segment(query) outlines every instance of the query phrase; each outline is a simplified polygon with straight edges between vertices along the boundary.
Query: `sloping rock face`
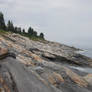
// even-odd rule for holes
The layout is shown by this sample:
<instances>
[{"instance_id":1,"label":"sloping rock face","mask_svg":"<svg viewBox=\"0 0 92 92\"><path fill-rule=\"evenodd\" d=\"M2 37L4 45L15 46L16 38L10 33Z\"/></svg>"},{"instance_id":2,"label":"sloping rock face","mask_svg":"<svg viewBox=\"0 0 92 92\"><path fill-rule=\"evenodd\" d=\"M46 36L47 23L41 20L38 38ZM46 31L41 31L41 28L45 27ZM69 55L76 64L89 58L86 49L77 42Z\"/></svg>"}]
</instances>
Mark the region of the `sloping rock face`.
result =
<instances>
[{"instance_id":1,"label":"sloping rock face","mask_svg":"<svg viewBox=\"0 0 92 92\"><path fill-rule=\"evenodd\" d=\"M0 48L0 57L1 59L5 57L8 53L8 49L4 48Z\"/></svg>"},{"instance_id":2,"label":"sloping rock face","mask_svg":"<svg viewBox=\"0 0 92 92\"><path fill-rule=\"evenodd\" d=\"M76 52L78 49L61 44L53 42L45 41L44 42L38 41L33 41L28 39L28 38L21 36L17 34L13 34L9 33L9 34L0 35L0 92L92 92L92 82L91 84L92 78L92 74L90 74L87 72L86 72L72 68L73 67L79 67L79 66L84 69L84 68L89 67L91 70L92 64L92 59L91 59L87 57L76 53Z\"/></svg>"}]
</instances>

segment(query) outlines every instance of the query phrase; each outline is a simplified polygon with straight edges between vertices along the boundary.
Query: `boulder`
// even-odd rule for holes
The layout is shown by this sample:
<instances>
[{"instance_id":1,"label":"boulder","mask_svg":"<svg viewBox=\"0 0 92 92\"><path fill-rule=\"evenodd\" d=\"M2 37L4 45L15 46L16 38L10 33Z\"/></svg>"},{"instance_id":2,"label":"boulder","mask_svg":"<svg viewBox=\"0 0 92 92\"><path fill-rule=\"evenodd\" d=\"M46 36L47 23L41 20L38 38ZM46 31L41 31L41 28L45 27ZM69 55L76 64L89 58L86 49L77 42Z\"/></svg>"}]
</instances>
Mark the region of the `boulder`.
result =
<instances>
[{"instance_id":1,"label":"boulder","mask_svg":"<svg viewBox=\"0 0 92 92\"><path fill-rule=\"evenodd\" d=\"M45 52L41 55L44 57L48 59L53 60L56 58L54 55L47 52Z\"/></svg>"},{"instance_id":2,"label":"boulder","mask_svg":"<svg viewBox=\"0 0 92 92\"><path fill-rule=\"evenodd\" d=\"M0 46L0 59L1 59L7 56L8 52L8 49L6 48L1 48Z\"/></svg>"},{"instance_id":3,"label":"boulder","mask_svg":"<svg viewBox=\"0 0 92 92\"><path fill-rule=\"evenodd\" d=\"M54 72L50 75L49 75L48 79L51 84L55 86L57 86L61 84L62 83L64 83L64 81L63 77L59 74L55 72Z\"/></svg>"},{"instance_id":4,"label":"boulder","mask_svg":"<svg viewBox=\"0 0 92 92\"><path fill-rule=\"evenodd\" d=\"M70 77L72 81L76 83L78 86L83 87L87 87L88 85L88 84L82 77L75 73L71 70L65 67L66 74Z\"/></svg>"},{"instance_id":5,"label":"boulder","mask_svg":"<svg viewBox=\"0 0 92 92\"><path fill-rule=\"evenodd\" d=\"M25 50L24 49L21 53L21 54L25 54L26 56L30 57L39 62L40 62L44 61L37 55L32 53L32 52Z\"/></svg>"},{"instance_id":6,"label":"boulder","mask_svg":"<svg viewBox=\"0 0 92 92\"><path fill-rule=\"evenodd\" d=\"M89 74L84 77L84 78L89 84L90 85L92 86L92 74Z\"/></svg>"}]
</instances>

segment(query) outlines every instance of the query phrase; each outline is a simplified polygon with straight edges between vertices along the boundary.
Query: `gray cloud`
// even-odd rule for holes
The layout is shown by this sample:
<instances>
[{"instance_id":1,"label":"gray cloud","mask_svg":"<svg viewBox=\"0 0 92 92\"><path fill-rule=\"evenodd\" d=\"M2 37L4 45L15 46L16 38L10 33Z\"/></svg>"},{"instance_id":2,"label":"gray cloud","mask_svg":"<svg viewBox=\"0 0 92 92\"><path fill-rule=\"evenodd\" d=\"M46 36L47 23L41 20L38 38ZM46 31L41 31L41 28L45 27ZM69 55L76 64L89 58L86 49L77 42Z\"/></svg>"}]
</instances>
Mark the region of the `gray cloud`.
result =
<instances>
[{"instance_id":1,"label":"gray cloud","mask_svg":"<svg viewBox=\"0 0 92 92\"><path fill-rule=\"evenodd\" d=\"M47 39L61 42L69 44L73 44L74 45L80 43L80 44L84 44L91 40L92 38L92 11L92 0L0 0L0 11L4 12L6 18L6 22L9 19L13 20L14 24L20 26L27 29L30 25L36 29L34 30L38 30L38 32L44 32L46 36Z\"/></svg>"}]
</instances>

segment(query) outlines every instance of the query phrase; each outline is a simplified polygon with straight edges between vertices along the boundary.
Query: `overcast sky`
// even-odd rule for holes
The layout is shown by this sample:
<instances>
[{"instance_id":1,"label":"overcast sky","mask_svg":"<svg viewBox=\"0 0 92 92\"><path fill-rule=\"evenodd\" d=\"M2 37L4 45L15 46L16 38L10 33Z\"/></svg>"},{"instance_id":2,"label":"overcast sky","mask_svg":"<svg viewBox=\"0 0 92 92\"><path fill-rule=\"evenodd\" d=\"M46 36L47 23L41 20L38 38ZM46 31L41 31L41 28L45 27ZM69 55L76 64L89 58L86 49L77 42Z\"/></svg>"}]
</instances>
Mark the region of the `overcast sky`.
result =
<instances>
[{"instance_id":1,"label":"overcast sky","mask_svg":"<svg viewBox=\"0 0 92 92\"><path fill-rule=\"evenodd\" d=\"M36 30L39 32L41 32L45 33L46 38L53 41L57 41L63 43L73 45L86 45L91 44L92 36L92 0L0 0L0 11L2 11L4 13L6 22L8 19L12 20L14 23L14 25L20 26L27 29L30 25Z\"/></svg>"}]
</instances>

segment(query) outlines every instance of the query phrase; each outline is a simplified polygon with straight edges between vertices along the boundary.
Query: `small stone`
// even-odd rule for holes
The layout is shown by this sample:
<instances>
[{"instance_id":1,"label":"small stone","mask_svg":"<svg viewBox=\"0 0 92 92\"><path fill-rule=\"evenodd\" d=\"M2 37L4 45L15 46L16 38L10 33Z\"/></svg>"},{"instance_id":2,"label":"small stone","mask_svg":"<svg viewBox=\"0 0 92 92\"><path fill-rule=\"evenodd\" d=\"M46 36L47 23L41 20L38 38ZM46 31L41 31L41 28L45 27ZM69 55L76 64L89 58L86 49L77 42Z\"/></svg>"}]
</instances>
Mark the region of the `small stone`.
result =
<instances>
[{"instance_id":1,"label":"small stone","mask_svg":"<svg viewBox=\"0 0 92 92\"><path fill-rule=\"evenodd\" d=\"M42 74L44 71L44 69L43 68L39 66L39 67L34 68L34 69L38 74Z\"/></svg>"}]
</instances>

